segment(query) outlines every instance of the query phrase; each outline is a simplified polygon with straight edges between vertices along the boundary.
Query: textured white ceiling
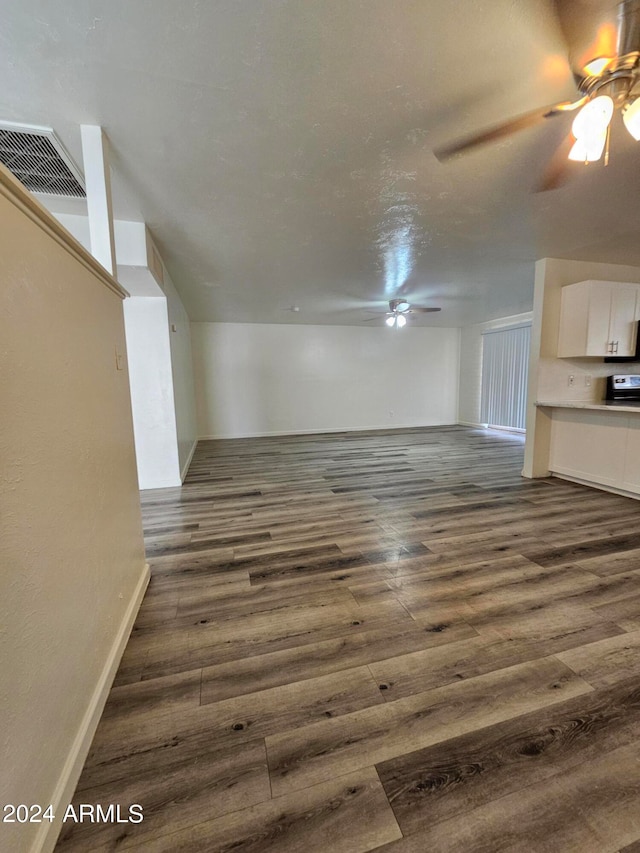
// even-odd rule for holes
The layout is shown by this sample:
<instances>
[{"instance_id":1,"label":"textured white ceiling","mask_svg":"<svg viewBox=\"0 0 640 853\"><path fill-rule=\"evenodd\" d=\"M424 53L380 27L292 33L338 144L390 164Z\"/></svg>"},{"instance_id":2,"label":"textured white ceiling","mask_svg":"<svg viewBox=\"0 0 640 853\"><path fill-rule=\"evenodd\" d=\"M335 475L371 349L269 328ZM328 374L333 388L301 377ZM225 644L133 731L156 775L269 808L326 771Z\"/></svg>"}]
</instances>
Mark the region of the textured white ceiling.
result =
<instances>
[{"instance_id":1,"label":"textured white ceiling","mask_svg":"<svg viewBox=\"0 0 640 853\"><path fill-rule=\"evenodd\" d=\"M455 326L531 309L534 259L548 255L640 264L637 230L639 221L640 149L623 136L614 139L613 163L607 168L585 167L567 187L544 194L531 193L571 120L563 117L442 165L432 154L433 147L513 115L575 95L561 32L550 0L206 0L2 0L0 119L52 126L77 161L81 162L79 124L101 123L112 141L116 216L146 220L193 320L360 324L391 297L402 295L417 303L442 306L442 313L415 318L417 324Z\"/></svg>"}]
</instances>

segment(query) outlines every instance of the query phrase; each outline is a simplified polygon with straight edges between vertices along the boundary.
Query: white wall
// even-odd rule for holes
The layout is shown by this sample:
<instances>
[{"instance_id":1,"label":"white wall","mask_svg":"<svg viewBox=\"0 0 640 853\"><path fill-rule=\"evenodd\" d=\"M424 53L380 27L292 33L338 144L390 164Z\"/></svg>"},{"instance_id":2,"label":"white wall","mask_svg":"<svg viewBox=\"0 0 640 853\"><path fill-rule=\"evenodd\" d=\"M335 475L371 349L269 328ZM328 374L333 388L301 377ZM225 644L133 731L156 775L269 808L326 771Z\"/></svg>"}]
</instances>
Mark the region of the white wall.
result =
<instances>
[{"instance_id":1,"label":"white wall","mask_svg":"<svg viewBox=\"0 0 640 853\"><path fill-rule=\"evenodd\" d=\"M462 328L460 332L460 368L458 418L459 423L471 426L480 426L482 369L482 333L490 329L498 329L530 321L532 317L532 311L521 314L502 318Z\"/></svg>"},{"instance_id":2,"label":"white wall","mask_svg":"<svg viewBox=\"0 0 640 853\"><path fill-rule=\"evenodd\" d=\"M167 300L163 297L129 297L124 304L124 313L127 344L139 486L141 490L179 486L181 482L178 449L167 309Z\"/></svg>"},{"instance_id":3,"label":"white wall","mask_svg":"<svg viewBox=\"0 0 640 853\"><path fill-rule=\"evenodd\" d=\"M200 437L227 437L445 424L456 423L459 336L457 329L412 327L403 329L281 325L194 323L192 329L195 385Z\"/></svg>"},{"instance_id":4,"label":"white wall","mask_svg":"<svg viewBox=\"0 0 640 853\"><path fill-rule=\"evenodd\" d=\"M54 211L53 215L86 250L90 253L90 238L89 221L87 215L83 215L63 213L55 213Z\"/></svg>"},{"instance_id":5,"label":"white wall","mask_svg":"<svg viewBox=\"0 0 640 853\"><path fill-rule=\"evenodd\" d=\"M126 354L121 294L117 285L59 226L4 169L0 167L0 401L0 659L0 803L53 804L56 810L70 799L148 578L143 547L126 360L118 371L115 353ZM1 824L0 850L51 849L50 824Z\"/></svg>"},{"instance_id":6,"label":"white wall","mask_svg":"<svg viewBox=\"0 0 640 853\"><path fill-rule=\"evenodd\" d=\"M168 317L171 366L173 381L173 388L179 464L181 479L184 479L196 445L198 435L196 417L196 409L190 320L179 295L165 268L163 287L166 297Z\"/></svg>"},{"instance_id":7,"label":"white wall","mask_svg":"<svg viewBox=\"0 0 640 853\"><path fill-rule=\"evenodd\" d=\"M527 435L523 474L530 477L547 476L548 470L551 419L549 413L535 406L535 401L602 401L605 393L605 376L615 372L632 372L638 367L628 363L619 369L614 365L595 358L557 358L557 351L562 285L576 282L594 280L640 283L640 268L620 265L555 259L548 259L537 261L536 270L527 411ZM573 387L568 384L569 373L576 377ZM589 374L592 378L591 385L587 386L584 379Z\"/></svg>"},{"instance_id":8,"label":"white wall","mask_svg":"<svg viewBox=\"0 0 640 853\"><path fill-rule=\"evenodd\" d=\"M146 239L146 227L144 222L140 222L125 220L114 220L114 236L116 248L117 262L119 266L130 266L143 267L147 265ZM87 251L91 252L91 241L88 215L84 214L59 213L54 211L53 215L74 237Z\"/></svg>"}]
</instances>

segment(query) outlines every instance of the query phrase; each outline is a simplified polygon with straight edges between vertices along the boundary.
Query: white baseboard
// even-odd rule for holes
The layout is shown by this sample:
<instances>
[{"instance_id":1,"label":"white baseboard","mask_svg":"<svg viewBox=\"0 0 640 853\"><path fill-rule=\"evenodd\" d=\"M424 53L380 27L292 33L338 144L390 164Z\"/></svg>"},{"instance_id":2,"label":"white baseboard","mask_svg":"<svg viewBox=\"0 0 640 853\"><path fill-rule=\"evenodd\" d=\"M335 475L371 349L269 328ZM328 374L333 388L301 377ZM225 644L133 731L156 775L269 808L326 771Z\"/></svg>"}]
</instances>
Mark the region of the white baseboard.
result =
<instances>
[{"instance_id":1,"label":"white baseboard","mask_svg":"<svg viewBox=\"0 0 640 853\"><path fill-rule=\"evenodd\" d=\"M55 846L61 827L61 821L67 806L72 798L104 707L150 578L150 565L145 564L98 680L51 799L47 801L52 804L56 820L51 823L44 821L40 826L31 849L31 853L51 853Z\"/></svg>"},{"instance_id":2,"label":"white baseboard","mask_svg":"<svg viewBox=\"0 0 640 853\"><path fill-rule=\"evenodd\" d=\"M600 490L637 500L640 500L640 494L613 486L608 484L591 481L572 474L559 471L550 471L550 476Z\"/></svg>"},{"instance_id":3,"label":"white baseboard","mask_svg":"<svg viewBox=\"0 0 640 853\"><path fill-rule=\"evenodd\" d=\"M183 483L187 474L190 465L198 443L198 439L195 439L192 446L191 450L185 463L181 471L181 482Z\"/></svg>"},{"instance_id":4,"label":"white baseboard","mask_svg":"<svg viewBox=\"0 0 640 853\"><path fill-rule=\"evenodd\" d=\"M319 428L300 430L272 431L266 432L221 434L205 435L199 436L198 441L207 440L221 440L302 435L316 435L359 432L365 432L383 430L391 430L457 426L455 422L445 423L432 423L417 422L398 424L398 423L368 426L332 428Z\"/></svg>"},{"instance_id":5,"label":"white baseboard","mask_svg":"<svg viewBox=\"0 0 640 853\"><path fill-rule=\"evenodd\" d=\"M527 434L525 429L489 425L482 423L471 422L460 420L458 420L458 425L479 429L497 431L511 433L519 435Z\"/></svg>"},{"instance_id":6,"label":"white baseboard","mask_svg":"<svg viewBox=\"0 0 640 853\"><path fill-rule=\"evenodd\" d=\"M485 429L492 431L504 432L516 435L520 435L524 436L526 434L526 430L521 428L510 427L496 426L488 425Z\"/></svg>"}]
</instances>

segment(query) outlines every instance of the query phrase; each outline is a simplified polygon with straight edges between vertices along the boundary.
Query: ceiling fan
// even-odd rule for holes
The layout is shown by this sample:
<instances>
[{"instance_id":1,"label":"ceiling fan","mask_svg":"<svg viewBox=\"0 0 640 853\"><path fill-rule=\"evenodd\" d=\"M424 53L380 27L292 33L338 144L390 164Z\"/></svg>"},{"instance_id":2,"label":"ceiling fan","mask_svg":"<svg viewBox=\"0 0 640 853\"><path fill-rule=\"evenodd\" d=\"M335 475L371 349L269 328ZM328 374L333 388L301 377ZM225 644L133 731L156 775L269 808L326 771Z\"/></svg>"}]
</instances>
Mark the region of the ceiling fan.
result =
<instances>
[{"instance_id":1,"label":"ceiling fan","mask_svg":"<svg viewBox=\"0 0 640 853\"><path fill-rule=\"evenodd\" d=\"M616 5L609 0L555 0L556 11L569 49L569 58L579 95L576 100L558 103L526 113L434 150L434 154L442 162L483 144L495 141L554 117L578 111L573 121L570 134L553 159L540 189L551 189L560 185L566 177L567 160L588 164L598 161L604 156L604 163L608 164L611 123L615 112L621 113L624 125L633 138L640 142L640 0L624 0Z\"/></svg>"},{"instance_id":2,"label":"ceiling fan","mask_svg":"<svg viewBox=\"0 0 640 853\"><path fill-rule=\"evenodd\" d=\"M389 310L382 315L386 317L385 323L390 327L401 328L405 326L407 322L407 315L421 313L429 313L438 312L442 309L438 307L424 307L411 304L406 299L400 298L389 300ZM371 322L370 319L364 322Z\"/></svg>"}]
</instances>

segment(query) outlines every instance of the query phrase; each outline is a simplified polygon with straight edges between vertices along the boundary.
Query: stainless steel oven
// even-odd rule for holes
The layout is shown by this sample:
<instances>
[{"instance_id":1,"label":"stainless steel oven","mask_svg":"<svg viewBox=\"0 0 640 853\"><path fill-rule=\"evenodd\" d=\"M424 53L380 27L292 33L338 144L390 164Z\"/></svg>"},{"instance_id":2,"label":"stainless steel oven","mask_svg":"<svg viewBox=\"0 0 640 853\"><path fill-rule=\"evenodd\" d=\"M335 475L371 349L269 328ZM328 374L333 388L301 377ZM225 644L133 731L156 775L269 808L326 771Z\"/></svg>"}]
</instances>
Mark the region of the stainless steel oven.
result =
<instances>
[{"instance_id":1,"label":"stainless steel oven","mask_svg":"<svg viewBox=\"0 0 640 853\"><path fill-rule=\"evenodd\" d=\"M640 405L640 375L636 374L615 374L607 377L606 394L606 402L620 404Z\"/></svg>"}]
</instances>

